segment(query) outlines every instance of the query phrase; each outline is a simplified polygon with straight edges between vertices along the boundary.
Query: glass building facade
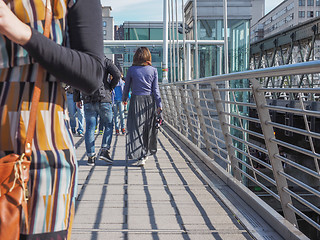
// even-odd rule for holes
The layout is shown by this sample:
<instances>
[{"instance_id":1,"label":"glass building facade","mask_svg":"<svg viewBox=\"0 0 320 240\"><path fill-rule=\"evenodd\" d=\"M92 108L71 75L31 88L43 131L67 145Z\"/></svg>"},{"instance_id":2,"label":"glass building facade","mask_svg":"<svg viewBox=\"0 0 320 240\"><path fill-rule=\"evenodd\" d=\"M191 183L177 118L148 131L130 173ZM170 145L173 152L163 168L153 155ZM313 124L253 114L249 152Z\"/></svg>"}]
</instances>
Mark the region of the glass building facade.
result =
<instances>
[{"instance_id":1,"label":"glass building facade","mask_svg":"<svg viewBox=\"0 0 320 240\"><path fill-rule=\"evenodd\" d=\"M250 22L248 18L247 20L228 20L228 36L229 72L235 72L247 70L249 69L250 40L249 36L250 28ZM199 78L217 75L224 73L224 52L223 47L217 46L203 46L199 45L199 55L198 59L199 63ZM198 22L198 40L224 40L224 33L223 20L210 20L200 19ZM193 32L188 37L188 39L193 39Z\"/></svg>"},{"instance_id":2,"label":"glass building facade","mask_svg":"<svg viewBox=\"0 0 320 240\"><path fill-rule=\"evenodd\" d=\"M125 40L162 40L163 38L163 29L161 28L152 28L160 25L158 24L154 24L149 23L148 25L149 27L148 28L142 27L144 28L139 28L139 25L137 24L131 28L130 25L131 24L124 25L125 29L124 28ZM126 27L127 25L127 29Z\"/></svg>"},{"instance_id":3,"label":"glass building facade","mask_svg":"<svg viewBox=\"0 0 320 240\"><path fill-rule=\"evenodd\" d=\"M228 72L235 72L249 70L250 44L250 29L251 9L252 5L250 0L245 1L228 0L227 34L228 44ZM222 1L215 1L197 0L197 18L198 40L224 40L224 20L223 15L224 11ZM199 73L200 78L223 74L225 73L224 49L220 46L199 46L199 53L198 57ZM194 1L189 0L185 7L186 22L190 28L194 29ZM221 96L229 102L238 101L249 102L249 97L247 93L239 91L229 96ZM248 116L248 108L239 106L236 104L230 104L228 111L233 112L238 112L245 116ZM248 87L249 83L247 79L238 79L240 80L230 82L230 88ZM241 123L231 116L229 122L235 126L247 128L247 123L244 119ZM243 140L249 136L243 134L235 128L231 128L231 134L236 137ZM245 151L241 142L233 139L234 145ZM236 152L237 158L247 161L246 157L241 152ZM194 39L194 30L187 35L188 39ZM194 66L195 57L193 55L193 61L192 65ZM192 73L196 72L193 69Z\"/></svg>"},{"instance_id":4,"label":"glass building facade","mask_svg":"<svg viewBox=\"0 0 320 240\"><path fill-rule=\"evenodd\" d=\"M228 20L229 62L229 71L232 72L247 70L249 61L249 51L250 47L249 42L249 20ZM224 65L223 56L224 54L223 47L203 45L199 44L199 53L198 57L199 65L199 77L206 77L216 75L223 73ZM162 22L125 22L123 26L124 28L124 40L163 40L163 35ZM223 20L206 20L202 19L198 21L198 40L224 40L224 35ZM162 78L162 61L163 59L162 46L147 46L151 50L153 64L158 70L160 82ZM124 60L123 64L124 72L131 66L134 53L137 47L125 47L124 54ZM193 57L191 61L191 77L194 78L194 46L193 44L191 50ZM184 58L182 46L180 46L179 53L179 62L182 63ZM169 82L171 77L170 68L170 46L169 49L169 59L168 63L169 73L168 72ZM187 39L193 39L193 32L191 31L187 37ZM183 40L183 35L179 33L179 39Z\"/></svg>"},{"instance_id":5,"label":"glass building facade","mask_svg":"<svg viewBox=\"0 0 320 240\"><path fill-rule=\"evenodd\" d=\"M126 22L123 24L124 32L124 40L163 40L163 22ZM163 81L162 80L162 71L163 51L163 47L161 46L152 45L146 46L150 50L152 57L152 62L153 66L157 68L158 72L159 82ZM125 74L127 70L132 64L133 60L133 56L138 46L136 47L129 47L126 51L124 57L123 67ZM182 34L178 34L180 40L183 38ZM169 64L169 76L170 74L170 61ZM170 78L169 81L170 83Z\"/></svg>"},{"instance_id":6,"label":"glass building facade","mask_svg":"<svg viewBox=\"0 0 320 240\"><path fill-rule=\"evenodd\" d=\"M251 10L251 1L244 1L240 3L234 0L230 0L227 2L234 2L232 7L228 7L228 44L229 72L235 72L249 69L249 52L250 46L249 41ZM210 6L205 7L201 7L201 0L198 0L198 19L197 24L199 40L224 40L223 8L214 1L210 2ZM198 49L199 78L206 77L222 74L224 73L224 51L223 46L213 45L203 45L199 44ZM133 21L127 21L122 25L124 40L163 40L163 22ZM105 53L123 54L123 60L122 67L125 75L127 70L132 64L133 58L135 51L139 46L134 46L115 47L105 47ZM150 45L146 46L151 50L153 66L158 69L159 79L160 83L162 80L162 70L163 52L162 45ZM186 35L186 40L194 40L194 34L193 1L188 1L185 6L186 25L190 31ZM175 81L171 69L178 74L178 63L177 54L173 55L173 50L169 44L168 65L168 82ZM195 79L195 45L191 44L190 72L187 74L190 79ZM184 59L185 59L183 46L180 44L179 53L179 65L183 67ZM172 39L176 39L176 33L175 28L172 34L170 27L168 37ZM184 39L182 34L178 34L180 40ZM181 76L184 71L182 67L179 73ZM238 10L233 14L234 9ZM172 69L175 65L176 70ZM212 13L208 14L208 10L210 13L212 9ZM185 78L181 80L190 80ZM239 14L241 8L241 16ZM175 62L173 58L176 58Z\"/></svg>"}]
</instances>

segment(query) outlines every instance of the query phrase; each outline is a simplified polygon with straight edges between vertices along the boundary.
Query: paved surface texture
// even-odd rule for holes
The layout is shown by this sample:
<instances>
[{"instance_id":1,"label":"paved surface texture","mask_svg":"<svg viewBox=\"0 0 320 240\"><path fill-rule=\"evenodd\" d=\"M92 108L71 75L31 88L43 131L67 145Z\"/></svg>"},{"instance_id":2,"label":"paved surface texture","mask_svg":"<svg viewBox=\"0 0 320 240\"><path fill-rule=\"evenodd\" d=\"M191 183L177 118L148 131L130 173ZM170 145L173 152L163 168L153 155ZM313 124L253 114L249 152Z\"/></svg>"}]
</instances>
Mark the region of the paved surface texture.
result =
<instances>
[{"instance_id":1,"label":"paved surface texture","mask_svg":"<svg viewBox=\"0 0 320 240\"><path fill-rule=\"evenodd\" d=\"M119 239L140 240L156 239L175 240L186 239L195 240L218 239L228 239L232 240L251 239L248 233L228 209L201 178L178 147L160 131L158 145L158 152L156 156L150 156L144 168L135 166L135 160L126 160L125 151L125 135L113 136L113 143L111 151L114 162L110 165L103 161L97 161L95 166L91 167L86 165L87 158L85 153L84 138L76 137L74 138L77 149L77 155L79 166L78 197L77 198L76 213L73 226L72 235L73 240ZM96 152L99 151L102 136L96 136Z\"/></svg>"}]
</instances>

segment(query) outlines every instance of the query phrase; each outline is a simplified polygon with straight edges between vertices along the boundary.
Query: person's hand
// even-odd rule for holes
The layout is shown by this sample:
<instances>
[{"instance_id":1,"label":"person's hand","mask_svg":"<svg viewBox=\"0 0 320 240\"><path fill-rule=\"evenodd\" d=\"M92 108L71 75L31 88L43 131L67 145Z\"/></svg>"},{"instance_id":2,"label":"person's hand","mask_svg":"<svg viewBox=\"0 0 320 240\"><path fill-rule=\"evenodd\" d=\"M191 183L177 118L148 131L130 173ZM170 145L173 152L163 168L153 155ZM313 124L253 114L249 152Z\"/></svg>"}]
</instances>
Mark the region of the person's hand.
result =
<instances>
[{"instance_id":1,"label":"person's hand","mask_svg":"<svg viewBox=\"0 0 320 240\"><path fill-rule=\"evenodd\" d=\"M158 107L157 110L157 114L160 114L162 112L162 108L160 107Z\"/></svg>"},{"instance_id":2,"label":"person's hand","mask_svg":"<svg viewBox=\"0 0 320 240\"><path fill-rule=\"evenodd\" d=\"M13 13L7 6L4 1L0 0L0 33L4 35L12 41L18 44L23 45L27 43L30 39L32 34L31 29L31 28L16 17Z\"/></svg>"},{"instance_id":3,"label":"person's hand","mask_svg":"<svg viewBox=\"0 0 320 240\"><path fill-rule=\"evenodd\" d=\"M76 106L80 109L82 109L82 104L83 106L82 101L78 101L80 102L76 102Z\"/></svg>"},{"instance_id":4,"label":"person's hand","mask_svg":"<svg viewBox=\"0 0 320 240\"><path fill-rule=\"evenodd\" d=\"M125 107L127 105L127 101L124 101L122 102Z\"/></svg>"}]
</instances>

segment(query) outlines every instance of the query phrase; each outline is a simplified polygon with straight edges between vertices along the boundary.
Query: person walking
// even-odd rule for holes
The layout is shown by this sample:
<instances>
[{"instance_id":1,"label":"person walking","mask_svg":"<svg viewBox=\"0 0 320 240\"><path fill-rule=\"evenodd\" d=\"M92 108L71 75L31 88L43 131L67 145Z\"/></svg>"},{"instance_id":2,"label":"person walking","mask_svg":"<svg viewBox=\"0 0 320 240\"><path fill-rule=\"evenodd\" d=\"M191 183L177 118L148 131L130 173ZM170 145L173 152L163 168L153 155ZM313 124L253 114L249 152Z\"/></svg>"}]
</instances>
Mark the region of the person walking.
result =
<instances>
[{"instance_id":1,"label":"person walking","mask_svg":"<svg viewBox=\"0 0 320 240\"><path fill-rule=\"evenodd\" d=\"M76 103L74 100L74 95L73 93L74 89L70 86L68 85L65 87L67 99L68 112L69 114L70 124L71 130L74 135L75 135L77 132L78 136L83 137L84 135L84 114L83 109L77 107ZM77 131L76 129L77 126Z\"/></svg>"},{"instance_id":2,"label":"person walking","mask_svg":"<svg viewBox=\"0 0 320 240\"><path fill-rule=\"evenodd\" d=\"M158 73L156 68L152 67L151 58L151 53L147 47L139 47L134 54L132 66L128 70L123 95L123 103L126 104L127 102L130 89L131 89L131 96L127 120L126 151L127 157L130 159L137 159L137 166L144 166L149 155L157 153L157 136L158 130L156 127L156 115L161 113L162 107L160 93L158 83Z\"/></svg>"},{"instance_id":3,"label":"person walking","mask_svg":"<svg viewBox=\"0 0 320 240\"><path fill-rule=\"evenodd\" d=\"M122 80L123 76L121 72L121 77L119 82L115 88L113 92L113 106L114 122L116 134L118 137L120 134L120 126L122 134L125 134L124 119L124 107L122 101L123 92L124 86L124 81ZM119 118L120 122L118 120Z\"/></svg>"},{"instance_id":4,"label":"person walking","mask_svg":"<svg viewBox=\"0 0 320 240\"><path fill-rule=\"evenodd\" d=\"M117 67L113 64L112 60L105 58L105 72L104 83L95 93L90 95L82 94L82 97L84 109L84 114L86 123L85 140L85 144L87 156L88 157L87 164L91 166L95 165L96 159L100 159L105 161L108 163L112 163L112 159L109 151L111 146L113 129L112 97L112 92L115 87L118 83L120 79L121 74ZM97 158L95 151L95 130L98 116L100 116L100 124L104 124L103 125L105 129L103 134L101 146L99 153ZM77 101L77 107L82 108L81 100L78 96ZM110 81L108 81L108 75L111 73L112 77Z\"/></svg>"},{"instance_id":5,"label":"person walking","mask_svg":"<svg viewBox=\"0 0 320 240\"><path fill-rule=\"evenodd\" d=\"M0 33L2 41L0 43L0 157L13 153L23 155L26 139L26 128L30 111L30 105L37 77L43 79L32 147L32 152L29 184L28 217L29 229L25 229L23 223L20 233L20 239L71 239L71 231L75 210L75 199L77 195L77 185L78 169L76 156L70 129L65 123L67 112L66 96L62 82L90 94L100 87L103 82L104 66L102 20L102 12L100 0L78 0L54 1L38 1L24 0L23 5L20 0L0 1ZM52 7L52 23L48 25L50 29L49 39L42 34L44 27L46 12L46 6ZM44 70L41 75L40 64ZM65 46L68 41L70 47Z\"/></svg>"}]
</instances>

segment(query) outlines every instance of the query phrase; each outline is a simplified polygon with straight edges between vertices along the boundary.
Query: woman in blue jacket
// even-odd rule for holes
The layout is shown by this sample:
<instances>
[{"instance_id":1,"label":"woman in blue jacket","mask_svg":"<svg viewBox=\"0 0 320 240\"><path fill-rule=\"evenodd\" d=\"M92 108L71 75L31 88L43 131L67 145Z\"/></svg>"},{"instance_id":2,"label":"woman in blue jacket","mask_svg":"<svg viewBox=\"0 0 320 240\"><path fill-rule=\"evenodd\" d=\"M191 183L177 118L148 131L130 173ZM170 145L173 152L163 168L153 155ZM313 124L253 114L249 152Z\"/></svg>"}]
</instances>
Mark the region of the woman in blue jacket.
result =
<instances>
[{"instance_id":1,"label":"woman in blue jacket","mask_svg":"<svg viewBox=\"0 0 320 240\"><path fill-rule=\"evenodd\" d=\"M138 159L137 166L144 166L148 156L157 152L157 140L156 117L156 112L160 113L162 109L161 100L158 83L158 73L156 68L152 67L151 58L151 54L148 48L144 47L141 47L137 49L133 58L133 64L128 70L126 78L126 82L123 94L123 103L126 104L129 92L131 90L131 96L129 109L128 113L127 124L126 151L127 157L130 159Z\"/></svg>"}]
</instances>

